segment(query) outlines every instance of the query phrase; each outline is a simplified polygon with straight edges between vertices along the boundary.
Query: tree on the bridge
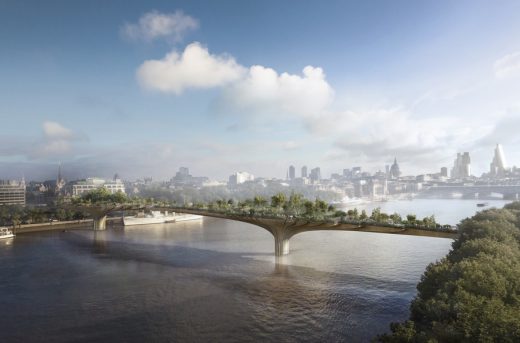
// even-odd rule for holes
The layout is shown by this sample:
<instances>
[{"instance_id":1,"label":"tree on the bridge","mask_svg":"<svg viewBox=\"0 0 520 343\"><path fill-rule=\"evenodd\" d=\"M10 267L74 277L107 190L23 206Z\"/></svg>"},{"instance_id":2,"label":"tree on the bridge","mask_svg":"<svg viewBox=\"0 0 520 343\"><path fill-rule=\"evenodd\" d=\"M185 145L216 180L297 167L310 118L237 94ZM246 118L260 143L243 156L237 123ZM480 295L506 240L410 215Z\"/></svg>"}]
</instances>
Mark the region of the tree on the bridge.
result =
<instances>
[{"instance_id":1,"label":"tree on the bridge","mask_svg":"<svg viewBox=\"0 0 520 343\"><path fill-rule=\"evenodd\" d=\"M334 212L334 217L339 217L343 218L347 216L347 213L343 211L339 210Z\"/></svg>"},{"instance_id":2,"label":"tree on the bridge","mask_svg":"<svg viewBox=\"0 0 520 343\"><path fill-rule=\"evenodd\" d=\"M353 208L355 209L350 209L347 211L347 215L352 219L354 220L358 220L359 218L359 214L357 208Z\"/></svg>"},{"instance_id":3,"label":"tree on the bridge","mask_svg":"<svg viewBox=\"0 0 520 343\"><path fill-rule=\"evenodd\" d=\"M286 195L283 193L277 193L277 194L271 197L271 206L274 208L279 209L283 207L283 206L286 202Z\"/></svg>"},{"instance_id":4,"label":"tree on the bridge","mask_svg":"<svg viewBox=\"0 0 520 343\"><path fill-rule=\"evenodd\" d=\"M374 209L373 208L370 218L373 220L377 222L380 222L381 218L381 209L382 208L378 207Z\"/></svg>"},{"instance_id":5,"label":"tree on the bridge","mask_svg":"<svg viewBox=\"0 0 520 343\"><path fill-rule=\"evenodd\" d=\"M292 192L289 198L288 205L288 210L292 215L299 216L304 210L303 201L304 199L302 194Z\"/></svg>"},{"instance_id":6,"label":"tree on the bridge","mask_svg":"<svg viewBox=\"0 0 520 343\"><path fill-rule=\"evenodd\" d=\"M258 195L254 197L253 202L254 206L258 208L259 207L263 207L267 205L267 200L263 197Z\"/></svg>"},{"instance_id":7,"label":"tree on the bridge","mask_svg":"<svg viewBox=\"0 0 520 343\"><path fill-rule=\"evenodd\" d=\"M394 224L398 224L402 223L402 217L397 213L392 213L394 214L390 215L390 218Z\"/></svg>"},{"instance_id":8,"label":"tree on the bridge","mask_svg":"<svg viewBox=\"0 0 520 343\"><path fill-rule=\"evenodd\" d=\"M315 206L313 202L308 200L307 200L304 202L305 214L308 217L313 217L315 213Z\"/></svg>"},{"instance_id":9,"label":"tree on the bridge","mask_svg":"<svg viewBox=\"0 0 520 343\"><path fill-rule=\"evenodd\" d=\"M315 210L320 213L323 214L326 212L327 212L328 206L327 202L324 201L319 199L320 198L316 198L315 203Z\"/></svg>"},{"instance_id":10,"label":"tree on the bridge","mask_svg":"<svg viewBox=\"0 0 520 343\"><path fill-rule=\"evenodd\" d=\"M409 214L405 217L407 218L407 222L410 224L415 224L417 219L416 215L410 214Z\"/></svg>"},{"instance_id":11,"label":"tree on the bridge","mask_svg":"<svg viewBox=\"0 0 520 343\"><path fill-rule=\"evenodd\" d=\"M81 197L73 199L75 203L91 204L106 203L115 203L120 204L125 203L129 201L128 197L124 193L120 192L112 193L105 188L101 186L100 188L92 190L81 195Z\"/></svg>"},{"instance_id":12,"label":"tree on the bridge","mask_svg":"<svg viewBox=\"0 0 520 343\"><path fill-rule=\"evenodd\" d=\"M422 223L425 226L429 228L435 228L437 223L436 222L434 215L431 215L431 216L423 218Z\"/></svg>"}]
</instances>

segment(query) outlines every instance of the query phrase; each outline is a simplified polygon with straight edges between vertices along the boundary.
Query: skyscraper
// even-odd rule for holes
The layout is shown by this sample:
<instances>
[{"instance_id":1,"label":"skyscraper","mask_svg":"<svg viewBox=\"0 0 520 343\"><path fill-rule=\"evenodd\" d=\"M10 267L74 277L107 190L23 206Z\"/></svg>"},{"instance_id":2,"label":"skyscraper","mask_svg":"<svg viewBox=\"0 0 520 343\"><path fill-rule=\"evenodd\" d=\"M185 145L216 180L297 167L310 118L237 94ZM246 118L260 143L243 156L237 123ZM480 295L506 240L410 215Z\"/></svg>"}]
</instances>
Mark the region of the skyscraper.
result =
<instances>
[{"instance_id":1,"label":"skyscraper","mask_svg":"<svg viewBox=\"0 0 520 343\"><path fill-rule=\"evenodd\" d=\"M313 181L319 181L321 178L321 171L319 167L315 167L317 168L312 169L310 173L310 179Z\"/></svg>"},{"instance_id":2,"label":"skyscraper","mask_svg":"<svg viewBox=\"0 0 520 343\"><path fill-rule=\"evenodd\" d=\"M505 159L503 150L501 144L497 144L494 152L494 156L492 161L490 164L490 176L495 177L499 176L503 176L507 169L506 161Z\"/></svg>"},{"instance_id":3,"label":"skyscraper","mask_svg":"<svg viewBox=\"0 0 520 343\"><path fill-rule=\"evenodd\" d=\"M301 169L301 176L302 178L306 178L308 176L307 171L307 166L303 166Z\"/></svg>"},{"instance_id":4,"label":"skyscraper","mask_svg":"<svg viewBox=\"0 0 520 343\"><path fill-rule=\"evenodd\" d=\"M293 165L289 166L289 168L288 177L290 180L294 180L296 176L295 171L295 167Z\"/></svg>"},{"instance_id":5,"label":"skyscraper","mask_svg":"<svg viewBox=\"0 0 520 343\"><path fill-rule=\"evenodd\" d=\"M451 177L454 178L466 178L470 176L471 174L471 160L469 154L469 152L464 152L463 154L459 153L457 153L457 157L454 162L454 165L452 169Z\"/></svg>"}]
</instances>

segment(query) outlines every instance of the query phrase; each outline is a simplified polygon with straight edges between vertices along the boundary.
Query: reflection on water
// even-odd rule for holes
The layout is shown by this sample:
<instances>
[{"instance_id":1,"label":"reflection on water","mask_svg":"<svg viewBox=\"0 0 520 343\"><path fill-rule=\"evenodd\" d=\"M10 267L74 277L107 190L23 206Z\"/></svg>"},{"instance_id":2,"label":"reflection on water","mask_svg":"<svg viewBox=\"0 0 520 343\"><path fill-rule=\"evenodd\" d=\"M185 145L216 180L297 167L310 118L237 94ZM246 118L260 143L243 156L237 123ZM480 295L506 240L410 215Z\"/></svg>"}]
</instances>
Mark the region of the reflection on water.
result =
<instances>
[{"instance_id":1,"label":"reflection on water","mask_svg":"<svg viewBox=\"0 0 520 343\"><path fill-rule=\"evenodd\" d=\"M272 236L263 229L247 224L205 217L201 222L138 226L108 230L104 232L76 231L27 234L18 236L10 247L0 245L0 315L2 319L1 342L96 341L232 341L251 342L266 341L279 342L368 341L375 333L387 331L390 322L407 318L410 299L415 295L415 286L427 264L440 258L448 252L451 240L443 239L350 232L309 232L294 237L291 241L291 255L276 260L273 255L274 245Z\"/></svg>"}]
</instances>

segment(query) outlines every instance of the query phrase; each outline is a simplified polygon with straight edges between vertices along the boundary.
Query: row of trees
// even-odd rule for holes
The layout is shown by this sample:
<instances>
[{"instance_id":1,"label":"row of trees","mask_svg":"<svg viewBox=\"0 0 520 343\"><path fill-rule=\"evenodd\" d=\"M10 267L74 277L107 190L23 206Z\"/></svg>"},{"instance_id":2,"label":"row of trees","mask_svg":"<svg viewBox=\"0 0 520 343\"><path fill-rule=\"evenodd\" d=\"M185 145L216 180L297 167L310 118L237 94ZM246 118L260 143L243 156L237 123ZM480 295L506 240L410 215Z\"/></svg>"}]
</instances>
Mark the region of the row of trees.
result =
<instances>
[{"instance_id":1,"label":"row of trees","mask_svg":"<svg viewBox=\"0 0 520 343\"><path fill-rule=\"evenodd\" d=\"M323 190L318 190L303 186L293 185L289 188L276 183L266 182L265 184L251 183L240 184L234 187L221 186L203 187L196 187L187 185L181 186L171 189L164 185L148 185L139 187L139 196L146 198L152 198L159 200L171 202L175 202L179 204L194 203L208 203L218 199L226 199L226 201L231 198L237 203L259 196L269 201L274 194L283 193L288 198L292 192L302 194L304 198L311 199L319 198L327 202L340 200L342 196L335 192Z\"/></svg>"},{"instance_id":2,"label":"row of trees","mask_svg":"<svg viewBox=\"0 0 520 343\"><path fill-rule=\"evenodd\" d=\"M436 221L435 216L433 215L425 217L422 219L418 219L416 215L412 214L409 214L404 218L397 213L389 214L382 212L380 208L374 208L369 216L365 210L363 210L360 212L355 208L347 211L344 215L347 219L354 220L365 221L370 220L377 223L399 224L410 225L415 225L422 226L430 228L434 228L439 225Z\"/></svg>"},{"instance_id":3,"label":"row of trees","mask_svg":"<svg viewBox=\"0 0 520 343\"><path fill-rule=\"evenodd\" d=\"M64 221L69 220L78 220L86 218L86 214L80 211L60 208L58 209L51 209L35 207L24 207L17 205L11 206L0 206L0 226L9 226L22 224L41 223L45 223L54 220Z\"/></svg>"},{"instance_id":4,"label":"row of trees","mask_svg":"<svg viewBox=\"0 0 520 343\"><path fill-rule=\"evenodd\" d=\"M288 196L283 193L277 193L269 199L257 195L254 198L236 202L232 199L224 200L216 200L207 204L201 203L195 203L192 207L200 208L204 208L235 213L255 215L276 215L319 218L333 217L336 212L334 206L330 205L326 202L317 198L313 201L304 198L302 194L292 193Z\"/></svg>"},{"instance_id":5,"label":"row of trees","mask_svg":"<svg viewBox=\"0 0 520 343\"><path fill-rule=\"evenodd\" d=\"M364 209L360 212L356 209L351 209L346 212L338 210L333 206L324 201L317 198L313 201L304 198L303 194L291 193L288 197L283 193L277 193L268 199L258 195L251 199L247 199L243 201L236 202L232 199L224 200L225 199L218 200L205 204L201 202L193 204L193 207L214 210L237 213L255 215L280 215L318 219L339 218L344 221L365 222L370 222L397 225L395 224L414 225L429 228L435 228L439 226L433 215L419 220L415 215L410 214L403 218L398 213L390 214L382 213L380 208L374 209L369 216Z\"/></svg>"},{"instance_id":6,"label":"row of trees","mask_svg":"<svg viewBox=\"0 0 520 343\"><path fill-rule=\"evenodd\" d=\"M130 202L131 199L128 198L125 193L121 192L112 193L104 187L101 187L85 193L81 196L72 199L72 203L80 205L89 204L114 203L118 204Z\"/></svg>"},{"instance_id":7,"label":"row of trees","mask_svg":"<svg viewBox=\"0 0 520 343\"><path fill-rule=\"evenodd\" d=\"M454 241L451 252L442 260L428 266L417 287L418 293L412 303L410 319L402 323L391 324L391 334L386 334L376 338L381 342L520 342L520 202L506 205L503 209L492 209L480 212L471 218L462 221L459 227L460 237Z\"/></svg>"},{"instance_id":8,"label":"row of trees","mask_svg":"<svg viewBox=\"0 0 520 343\"><path fill-rule=\"evenodd\" d=\"M54 220L62 221L75 220L79 220L87 218L88 214L72 208L62 207L25 207L17 205L11 206L0 206L0 225L7 226L23 224L44 223ZM83 196L72 199L72 204L83 205L105 203L125 203L131 201L135 201L135 199L129 199L124 193L118 192L113 194L104 188L100 188L83 194ZM153 199L139 199L147 203L153 203Z\"/></svg>"}]
</instances>

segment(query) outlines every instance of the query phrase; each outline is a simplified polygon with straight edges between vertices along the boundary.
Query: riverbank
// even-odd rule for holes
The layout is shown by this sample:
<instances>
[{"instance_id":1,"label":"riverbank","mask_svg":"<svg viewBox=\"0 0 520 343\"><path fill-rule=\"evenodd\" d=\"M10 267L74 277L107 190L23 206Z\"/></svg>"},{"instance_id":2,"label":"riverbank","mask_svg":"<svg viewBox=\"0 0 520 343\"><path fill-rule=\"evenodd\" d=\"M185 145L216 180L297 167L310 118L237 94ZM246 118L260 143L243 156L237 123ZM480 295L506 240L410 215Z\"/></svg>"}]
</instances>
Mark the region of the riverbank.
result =
<instances>
[{"instance_id":1,"label":"riverbank","mask_svg":"<svg viewBox=\"0 0 520 343\"><path fill-rule=\"evenodd\" d=\"M63 221L52 222L29 224L25 224L19 225L15 227L11 227L16 235L20 234L45 231L62 230L87 229L91 229L93 225L93 219L83 219L85 220ZM113 217L107 219L107 223L113 225L122 224L122 217Z\"/></svg>"}]
</instances>

